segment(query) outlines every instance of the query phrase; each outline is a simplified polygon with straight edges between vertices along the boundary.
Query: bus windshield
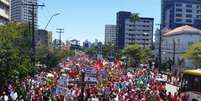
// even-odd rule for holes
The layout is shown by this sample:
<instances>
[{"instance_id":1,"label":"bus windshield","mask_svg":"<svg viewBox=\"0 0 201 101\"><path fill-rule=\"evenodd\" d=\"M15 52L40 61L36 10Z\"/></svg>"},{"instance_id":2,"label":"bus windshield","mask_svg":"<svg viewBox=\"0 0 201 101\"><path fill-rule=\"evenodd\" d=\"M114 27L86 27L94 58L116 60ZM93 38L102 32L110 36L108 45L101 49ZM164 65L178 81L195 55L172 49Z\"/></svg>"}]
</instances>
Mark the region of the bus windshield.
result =
<instances>
[{"instance_id":1,"label":"bus windshield","mask_svg":"<svg viewBox=\"0 0 201 101\"><path fill-rule=\"evenodd\" d=\"M201 92L201 83L200 85L201 81L201 76L197 76L184 74L182 79L181 88L181 92L192 91L194 91Z\"/></svg>"}]
</instances>

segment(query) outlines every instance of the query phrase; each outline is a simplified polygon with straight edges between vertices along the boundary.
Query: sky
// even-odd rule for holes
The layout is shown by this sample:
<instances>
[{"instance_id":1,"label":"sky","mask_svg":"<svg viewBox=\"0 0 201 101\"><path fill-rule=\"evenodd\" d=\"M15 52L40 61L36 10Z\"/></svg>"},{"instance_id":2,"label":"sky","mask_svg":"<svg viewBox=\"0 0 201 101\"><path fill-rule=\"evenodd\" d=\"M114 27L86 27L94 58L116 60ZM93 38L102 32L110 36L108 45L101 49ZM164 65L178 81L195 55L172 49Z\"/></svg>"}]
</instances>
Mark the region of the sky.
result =
<instances>
[{"instance_id":1,"label":"sky","mask_svg":"<svg viewBox=\"0 0 201 101\"><path fill-rule=\"evenodd\" d=\"M62 40L64 41L72 39L77 39L81 41L82 42L85 40L90 40L88 41L94 42L96 38L97 39L102 42L104 42L104 28L105 24L116 24L116 13L119 11L127 11L137 13L139 13L140 16L145 17L153 17L154 19L154 23L156 24L160 23L160 6L161 8L160 1L162 0L38 0L40 5L41 4L45 3L45 7L41 8L40 6L38 9L39 14L38 15L38 24L39 28L44 29L49 20L52 15L56 13L60 13L60 15L54 17L51 21L47 28L48 31L52 31L53 33L53 39L58 39L60 34L56 33L56 28L62 28L64 29L64 33L62 35ZM157 27L156 25L155 28Z\"/></svg>"}]
</instances>

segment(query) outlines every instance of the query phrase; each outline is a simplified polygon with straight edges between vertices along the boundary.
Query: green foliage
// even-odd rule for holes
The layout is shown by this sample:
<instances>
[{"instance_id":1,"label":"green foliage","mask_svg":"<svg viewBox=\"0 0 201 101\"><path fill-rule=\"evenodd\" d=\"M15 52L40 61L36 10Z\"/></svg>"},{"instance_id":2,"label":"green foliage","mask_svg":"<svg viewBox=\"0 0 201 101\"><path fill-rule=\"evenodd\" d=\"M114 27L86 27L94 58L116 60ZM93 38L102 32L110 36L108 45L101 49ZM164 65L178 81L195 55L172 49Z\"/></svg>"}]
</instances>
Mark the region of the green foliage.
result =
<instances>
[{"instance_id":1,"label":"green foliage","mask_svg":"<svg viewBox=\"0 0 201 101\"><path fill-rule=\"evenodd\" d=\"M121 49L118 49L114 50L115 55L114 53L115 57L121 58L123 55L123 54Z\"/></svg>"},{"instance_id":2,"label":"green foliage","mask_svg":"<svg viewBox=\"0 0 201 101\"><path fill-rule=\"evenodd\" d=\"M149 58L151 58L152 54L151 55L151 50L146 48L144 48L140 45L134 44L135 45L130 45L127 47L123 49L123 54L127 56L129 58L129 62L137 64L141 63L148 64L149 62Z\"/></svg>"},{"instance_id":3,"label":"green foliage","mask_svg":"<svg viewBox=\"0 0 201 101\"><path fill-rule=\"evenodd\" d=\"M130 20L135 23L140 20L139 13L134 13L130 16Z\"/></svg>"},{"instance_id":4,"label":"green foliage","mask_svg":"<svg viewBox=\"0 0 201 101\"><path fill-rule=\"evenodd\" d=\"M151 50L147 48L143 48L141 52L141 63L146 64L148 64L151 58L152 58L152 54Z\"/></svg>"},{"instance_id":5,"label":"green foliage","mask_svg":"<svg viewBox=\"0 0 201 101\"><path fill-rule=\"evenodd\" d=\"M194 62L193 63L195 66L200 68L201 66L201 43L194 43L187 51L183 56L185 57L183 58L190 59Z\"/></svg>"},{"instance_id":6,"label":"green foliage","mask_svg":"<svg viewBox=\"0 0 201 101\"><path fill-rule=\"evenodd\" d=\"M16 90L19 96L20 95L23 97L27 96L26 95L26 91L24 87L22 87L19 81L16 81Z\"/></svg>"},{"instance_id":7,"label":"green foliage","mask_svg":"<svg viewBox=\"0 0 201 101\"><path fill-rule=\"evenodd\" d=\"M98 48L92 47L93 48L89 48L84 51L88 54L88 55L93 56L97 54L98 52Z\"/></svg>"},{"instance_id":8,"label":"green foliage","mask_svg":"<svg viewBox=\"0 0 201 101\"><path fill-rule=\"evenodd\" d=\"M31 72L31 71L33 67L31 64L30 59L31 39L31 35L29 32L28 28L25 24L17 23L11 23L9 24L0 26L0 74L1 80L9 80L16 79L16 77L22 77L26 75Z\"/></svg>"},{"instance_id":9,"label":"green foliage","mask_svg":"<svg viewBox=\"0 0 201 101\"><path fill-rule=\"evenodd\" d=\"M46 59L44 60L47 60L47 65L53 67L54 67L63 59L68 56L70 56L74 55L74 52L70 51L69 49L69 51L53 48L55 49L51 49L48 51L48 55Z\"/></svg>"},{"instance_id":10,"label":"green foliage","mask_svg":"<svg viewBox=\"0 0 201 101\"><path fill-rule=\"evenodd\" d=\"M162 68L160 69L164 71L171 70L171 66L173 65L173 60L170 59L164 63L161 64L161 66Z\"/></svg>"}]
</instances>

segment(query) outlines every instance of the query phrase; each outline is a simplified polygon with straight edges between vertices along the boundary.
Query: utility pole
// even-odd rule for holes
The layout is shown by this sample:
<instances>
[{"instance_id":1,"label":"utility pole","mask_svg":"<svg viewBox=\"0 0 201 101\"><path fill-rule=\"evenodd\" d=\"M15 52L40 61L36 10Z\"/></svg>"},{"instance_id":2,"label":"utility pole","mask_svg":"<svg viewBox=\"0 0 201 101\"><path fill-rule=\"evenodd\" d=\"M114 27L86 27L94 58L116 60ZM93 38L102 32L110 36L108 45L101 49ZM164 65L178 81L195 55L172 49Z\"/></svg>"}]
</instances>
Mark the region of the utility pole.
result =
<instances>
[{"instance_id":1,"label":"utility pole","mask_svg":"<svg viewBox=\"0 0 201 101\"><path fill-rule=\"evenodd\" d=\"M62 42L61 39L61 34L64 33L64 29L60 28L56 29L57 31L55 32L59 33L59 47L60 49L62 44L60 43Z\"/></svg>"},{"instance_id":2,"label":"utility pole","mask_svg":"<svg viewBox=\"0 0 201 101\"><path fill-rule=\"evenodd\" d=\"M159 42L158 55L158 67L160 71L161 68L161 52L162 38L162 34L161 27L162 29L162 24L155 24L159 26L160 26L159 35Z\"/></svg>"},{"instance_id":3,"label":"utility pole","mask_svg":"<svg viewBox=\"0 0 201 101\"><path fill-rule=\"evenodd\" d=\"M160 23L160 27L159 40L159 64L158 65L160 69L159 70L161 69L161 50L162 40L162 36L161 25Z\"/></svg>"},{"instance_id":4,"label":"utility pole","mask_svg":"<svg viewBox=\"0 0 201 101\"><path fill-rule=\"evenodd\" d=\"M174 38L173 41L173 66L175 64L175 60L176 48L176 43Z\"/></svg>"},{"instance_id":5,"label":"utility pole","mask_svg":"<svg viewBox=\"0 0 201 101\"><path fill-rule=\"evenodd\" d=\"M43 7L46 5L42 4L44 5L40 5L32 3L33 4L22 4L26 6L31 6L32 8L32 13L31 11L32 19L32 62L35 66L35 7Z\"/></svg>"}]
</instances>

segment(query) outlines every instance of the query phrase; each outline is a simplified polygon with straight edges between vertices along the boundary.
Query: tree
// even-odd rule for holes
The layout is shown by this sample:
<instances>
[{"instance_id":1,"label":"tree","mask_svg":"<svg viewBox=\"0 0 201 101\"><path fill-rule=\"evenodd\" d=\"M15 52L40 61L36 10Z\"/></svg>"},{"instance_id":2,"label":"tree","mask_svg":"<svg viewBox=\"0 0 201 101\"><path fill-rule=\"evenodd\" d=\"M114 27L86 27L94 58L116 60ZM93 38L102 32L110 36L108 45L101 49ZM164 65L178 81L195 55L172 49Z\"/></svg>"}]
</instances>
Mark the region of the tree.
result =
<instances>
[{"instance_id":1,"label":"tree","mask_svg":"<svg viewBox=\"0 0 201 101\"><path fill-rule=\"evenodd\" d=\"M151 55L151 50L146 48L144 48L140 45L135 44L133 45L129 45L125 48L123 50L123 54L127 56L131 64L133 63L138 65L140 63L148 64L149 62L149 58L151 58L152 54Z\"/></svg>"},{"instance_id":2,"label":"tree","mask_svg":"<svg viewBox=\"0 0 201 101\"><path fill-rule=\"evenodd\" d=\"M85 51L88 55L93 56L98 53L98 48L93 47L91 48L85 49Z\"/></svg>"},{"instance_id":3,"label":"tree","mask_svg":"<svg viewBox=\"0 0 201 101\"><path fill-rule=\"evenodd\" d=\"M37 46L36 49L36 61L40 62L40 64L46 64L46 60L49 53L49 48L45 46Z\"/></svg>"},{"instance_id":4,"label":"tree","mask_svg":"<svg viewBox=\"0 0 201 101\"><path fill-rule=\"evenodd\" d=\"M17 78L15 77L23 77L27 75L32 72L33 68L33 67L30 61L31 53L30 55L31 43L31 35L29 32L29 30L26 24L18 23L11 23L9 24L0 26L0 77L1 77L0 81L3 80L12 80Z\"/></svg>"},{"instance_id":5,"label":"tree","mask_svg":"<svg viewBox=\"0 0 201 101\"><path fill-rule=\"evenodd\" d=\"M148 48L143 48L141 52L141 63L145 64L149 64L150 60L151 62L152 53L150 49Z\"/></svg>"},{"instance_id":6,"label":"tree","mask_svg":"<svg viewBox=\"0 0 201 101\"><path fill-rule=\"evenodd\" d=\"M133 13L130 17L131 22L135 23L140 20L139 13Z\"/></svg>"},{"instance_id":7,"label":"tree","mask_svg":"<svg viewBox=\"0 0 201 101\"><path fill-rule=\"evenodd\" d=\"M102 50L103 54L104 57L115 56L113 55L115 48L114 44L110 43L103 45L103 52Z\"/></svg>"},{"instance_id":8,"label":"tree","mask_svg":"<svg viewBox=\"0 0 201 101\"><path fill-rule=\"evenodd\" d=\"M134 45L130 45L124 49L123 48L123 53L129 58L129 62L132 63L139 64L141 56L141 51L143 47L139 45L135 44Z\"/></svg>"},{"instance_id":9,"label":"tree","mask_svg":"<svg viewBox=\"0 0 201 101\"><path fill-rule=\"evenodd\" d=\"M63 50L55 48L49 50L48 58L44 60L48 60L47 64L46 65L53 67L54 67L63 59L68 56L71 56L75 54L73 52L69 50L67 51L68 50Z\"/></svg>"},{"instance_id":10,"label":"tree","mask_svg":"<svg viewBox=\"0 0 201 101\"><path fill-rule=\"evenodd\" d=\"M201 66L201 43L200 42L198 43L194 43L183 55L184 58L187 59L191 59L194 65L198 68L200 68Z\"/></svg>"}]
</instances>

